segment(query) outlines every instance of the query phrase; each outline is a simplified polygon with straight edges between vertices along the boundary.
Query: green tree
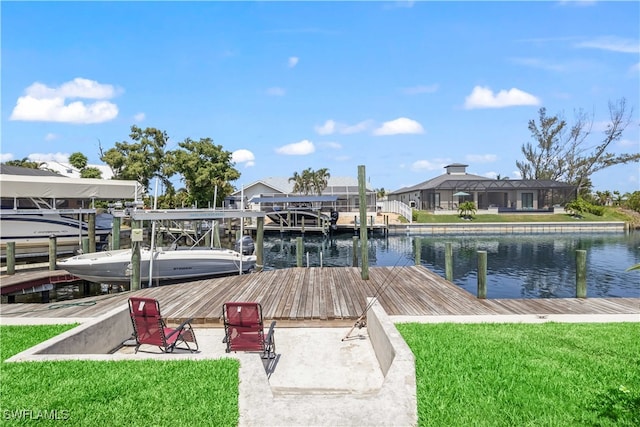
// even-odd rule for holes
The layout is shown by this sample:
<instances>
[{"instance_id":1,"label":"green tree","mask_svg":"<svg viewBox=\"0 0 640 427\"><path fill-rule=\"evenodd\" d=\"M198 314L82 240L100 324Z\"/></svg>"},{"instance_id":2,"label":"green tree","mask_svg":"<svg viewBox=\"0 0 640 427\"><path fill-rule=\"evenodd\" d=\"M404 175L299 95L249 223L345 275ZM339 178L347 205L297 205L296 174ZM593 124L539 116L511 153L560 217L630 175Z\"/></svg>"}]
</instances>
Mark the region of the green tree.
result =
<instances>
[{"instance_id":1,"label":"green tree","mask_svg":"<svg viewBox=\"0 0 640 427\"><path fill-rule=\"evenodd\" d=\"M386 195L386 190L383 188L373 190L377 193L376 194L377 198L380 199L384 198Z\"/></svg>"},{"instance_id":2,"label":"green tree","mask_svg":"<svg viewBox=\"0 0 640 427\"><path fill-rule=\"evenodd\" d=\"M315 191L318 195L321 195L328 185L328 181L330 177L330 174L327 168L322 168L312 173L312 186Z\"/></svg>"},{"instance_id":3,"label":"green tree","mask_svg":"<svg viewBox=\"0 0 640 427\"><path fill-rule=\"evenodd\" d=\"M158 177L166 188L170 188L173 184L168 180L171 176L171 171L166 160L166 148L169 138L166 132L153 128L142 129L133 124L131 128L130 137L134 142L116 142L114 147L105 151L100 147L100 159L110 167L116 179L136 180L148 189L150 182L154 177Z\"/></svg>"},{"instance_id":4,"label":"green tree","mask_svg":"<svg viewBox=\"0 0 640 427\"><path fill-rule=\"evenodd\" d=\"M601 143L593 148L588 146L593 122L581 109L576 112L574 124L569 128L567 122L559 116L547 116L545 107L539 110L538 124L535 120L530 120L528 126L535 144L525 143L521 149L525 160L515 162L523 179L557 180L576 185L579 194L591 185L590 177L598 171L616 165L640 161L640 153L616 154L608 151L610 145L621 139L624 131L630 122L633 111L627 112L626 100L622 98L616 102L609 102L610 120Z\"/></svg>"},{"instance_id":5,"label":"green tree","mask_svg":"<svg viewBox=\"0 0 640 427\"><path fill-rule=\"evenodd\" d=\"M294 183L293 192L307 195L313 193L320 195L327 187L330 174L327 168L322 168L316 171L312 170L311 168L307 168L300 173L294 172L293 176L287 180Z\"/></svg>"},{"instance_id":6,"label":"green tree","mask_svg":"<svg viewBox=\"0 0 640 427\"><path fill-rule=\"evenodd\" d=\"M185 183L188 194L187 203L192 204L197 203L197 207L206 207L212 202L217 186L217 205L222 206L221 201L235 190L231 182L237 180L241 175L234 167L231 152L224 150L222 146L214 144L212 138L201 138L198 142L188 138L178 144L180 148L169 153L167 158L171 165L171 171L176 172L182 176L181 180Z\"/></svg>"},{"instance_id":7,"label":"green tree","mask_svg":"<svg viewBox=\"0 0 640 427\"><path fill-rule=\"evenodd\" d=\"M468 219L472 219L477 210L474 202L472 201L468 201L461 203L458 208L459 214L459 216L462 218Z\"/></svg>"},{"instance_id":8,"label":"green tree","mask_svg":"<svg viewBox=\"0 0 640 427\"><path fill-rule=\"evenodd\" d=\"M80 152L73 152L69 157L69 163L75 168L81 171L86 167L87 167L88 161L87 157L84 154Z\"/></svg>"},{"instance_id":9,"label":"green tree","mask_svg":"<svg viewBox=\"0 0 640 427\"><path fill-rule=\"evenodd\" d=\"M31 161L26 157L20 160L11 160L3 163L10 166L15 166L33 169L41 169L45 164L46 166L46 162L41 162Z\"/></svg>"},{"instance_id":10,"label":"green tree","mask_svg":"<svg viewBox=\"0 0 640 427\"><path fill-rule=\"evenodd\" d=\"M626 207L633 210L637 212L640 212L640 191L636 191L631 194L628 197L625 203Z\"/></svg>"},{"instance_id":11,"label":"green tree","mask_svg":"<svg viewBox=\"0 0 640 427\"><path fill-rule=\"evenodd\" d=\"M83 178L94 178L101 179L102 177L102 171L96 167L86 167L81 169L80 173L80 177Z\"/></svg>"}]
</instances>

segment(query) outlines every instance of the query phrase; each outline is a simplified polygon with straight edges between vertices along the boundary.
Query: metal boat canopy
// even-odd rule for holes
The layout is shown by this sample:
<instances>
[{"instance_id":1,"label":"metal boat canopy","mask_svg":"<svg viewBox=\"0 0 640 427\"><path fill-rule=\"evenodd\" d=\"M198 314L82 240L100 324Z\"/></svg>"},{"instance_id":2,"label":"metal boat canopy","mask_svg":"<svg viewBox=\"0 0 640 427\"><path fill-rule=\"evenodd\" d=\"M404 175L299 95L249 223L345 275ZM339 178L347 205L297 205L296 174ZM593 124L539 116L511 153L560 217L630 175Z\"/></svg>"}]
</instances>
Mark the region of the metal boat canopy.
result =
<instances>
[{"instance_id":1,"label":"metal boat canopy","mask_svg":"<svg viewBox=\"0 0 640 427\"><path fill-rule=\"evenodd\" d=\"M2 198L27 197L36 197L48 199L77 199L81 198L109 200L136 200L141 197L143 190L141 184L132 180L116 180L73 178L61 176L40 176L20 175L0 174L0 193Z\"/></svg>"}]
</instances>

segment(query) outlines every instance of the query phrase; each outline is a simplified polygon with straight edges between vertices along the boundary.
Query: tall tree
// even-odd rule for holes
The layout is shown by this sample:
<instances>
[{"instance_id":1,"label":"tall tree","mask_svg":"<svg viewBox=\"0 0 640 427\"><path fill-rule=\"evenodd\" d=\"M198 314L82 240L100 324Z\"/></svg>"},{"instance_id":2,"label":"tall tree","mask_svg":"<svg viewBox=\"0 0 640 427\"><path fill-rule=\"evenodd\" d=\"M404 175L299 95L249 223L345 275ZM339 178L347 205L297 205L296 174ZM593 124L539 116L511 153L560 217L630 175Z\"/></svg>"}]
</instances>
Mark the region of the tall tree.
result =
<instances>
[{"instance_id":1,"label":"tall tree","mask_svg":"<svg viewBox=\"0 0 640 427\"><path fill-rule=\"evenodd\" d=\"M235 190L231 182L237 180L241 175L234 167L231 152L224 150L222 146L214 144L212 138L201 138L198 142L188 138L178 144L180 149L169 152L167 158L171 165L171 171L179 173L184 181L188 194L187 202L191 204L196 203L200 207L206 207L212 202L217 186L217 205L221 205L221 201Z\"/></svg>"},{"instance_id":2,"label":"tall tree","mask_svg":"<svg viewBox=\"0 0 640 427\"><path fill-rule=\"evenodd\" d=\"M330 174L327 168L322 168L314 172L311 168L307 168L300 173L294 172L293 176L287 180L294 183L293 192L307 195L311 193L315 193L321 195L323 190L327 187Z\"/></svg>"},{"instance_id":3,"label":"tall tree","mask_svg":"<svg viewBox=\"0 0 640 427\"><path fill-rule=\"evenodd\" d=\"M47 162L39 162L28 160L30 159L26 157L20 160L12 160L4 162L4 164L11 166L15 166L33 169L40 169L47 164L45 163Z\"/></svg>"},{"instance_id":4,"label":"tall tree","mask_svg":"<svg viewBox=\"0 0 640 427\"><path fill-rule=\"evenodd\" d=\"M322 168L312 173L312 186L315 191L318 195L321 195L328 185L328 181L330 177L330 174L327 168Z\"/></svg>"},{"instance_id":5,"label":"tall tree","mask_svg":"<svg viewBox=\"0 0 640 427\"><path fill-rule=\"evenodd\" d=\"M171 172L166 161L166 148L169 138L166 132L153 128L142 129L133 124L131 128L130 138L135 142L116 142L114 147L104 152L100 145L100 159L110 166L116 179L136 180L148 189L151 179L158 177L166 188L171 188L172 184L169 180Z\"/></svg>"},{"instance_id":6,"label":"tall tree","mask_svg":"<svg viewBox=\"0 0 640 427\"><path fill-rule=\"evenodd\" d=\"M79 152L73 152L69 157L69 162L72 166L80 171L86 167L88 163L88 159L83 153Z\"/></svg>"},{"instance_id":7,"label":"tall tree","mask_svg":"<svg viewBox=\"0 0 640 427\"><path fill-rule=\"evenodd\" d=\"M640 153L616 154L608 151L611 144L620 140L631 119L632 111L627 111L626 100L623 98L609 104L610 121L605 131L602 143L594 148L587 146L593 123L593 119L589 117L581 110L576 112L574 124L568 129L566 121L559 116L548 117L544 107L539 110L539 122L529 121L528 126L535 144L527 143L521 147L525 160L515 162L523 179L545 179L562 181L575 185L579 193L590 185L590 177L596 172L615 165L640 161Z\"/></svg>"},{"instance_id":8,"label":"tall tree","mask_svg":"<svg viewBox=\"0 0 640 427\"><path fill-rule=\"evenodd\" d=\"M83 178L94 178L101 179L102 177L102 171L96 167L86 167L81 169L80 173L80 177Z\"/></svg>"}]
</instances>

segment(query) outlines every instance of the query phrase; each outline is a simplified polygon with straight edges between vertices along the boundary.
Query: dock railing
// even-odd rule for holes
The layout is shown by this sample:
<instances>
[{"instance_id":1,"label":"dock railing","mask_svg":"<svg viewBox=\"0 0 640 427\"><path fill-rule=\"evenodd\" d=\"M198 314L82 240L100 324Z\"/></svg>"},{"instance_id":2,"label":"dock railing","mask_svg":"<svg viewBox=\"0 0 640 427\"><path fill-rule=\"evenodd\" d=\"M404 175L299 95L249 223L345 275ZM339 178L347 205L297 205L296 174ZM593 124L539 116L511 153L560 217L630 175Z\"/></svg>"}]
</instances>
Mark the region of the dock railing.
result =
<instances>
[{"instance_id":1,"label":"dock railing","mask_svg":"<svg viewBox=\"0 0 640 427\"><path fill-rule=\"evenodd\" d=\"M402 202L395 200L391 201L378 201L377 206L384 212L395 213L400 215L407 219L408 223L412 223L412 210L409 206Z\"/></svg>"}]
</instances>

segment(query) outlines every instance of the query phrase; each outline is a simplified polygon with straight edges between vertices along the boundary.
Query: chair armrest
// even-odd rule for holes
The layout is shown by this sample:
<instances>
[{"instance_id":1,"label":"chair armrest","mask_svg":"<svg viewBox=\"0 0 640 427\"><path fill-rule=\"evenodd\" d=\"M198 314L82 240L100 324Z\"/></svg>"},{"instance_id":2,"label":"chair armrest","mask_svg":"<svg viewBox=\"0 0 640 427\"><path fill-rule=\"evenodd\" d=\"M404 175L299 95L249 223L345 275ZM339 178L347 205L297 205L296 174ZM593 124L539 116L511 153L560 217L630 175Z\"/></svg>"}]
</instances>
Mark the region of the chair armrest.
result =
<instances>
[{"instance_id":1,"label":"chair armrest","mask_svg":"<svg viewBox=\"0 0 640 427\"><path fill-rule=\"evenodd\" d=\"M189 318L183 322L177 327L169 334L165 337L168 338L169 338L173 336L174 334L179 332L183 330L187 324L191 329L191 321L193 321L193 318ZM164 319L163 322L164 324Z\"/></svg>"}]
</instances>

